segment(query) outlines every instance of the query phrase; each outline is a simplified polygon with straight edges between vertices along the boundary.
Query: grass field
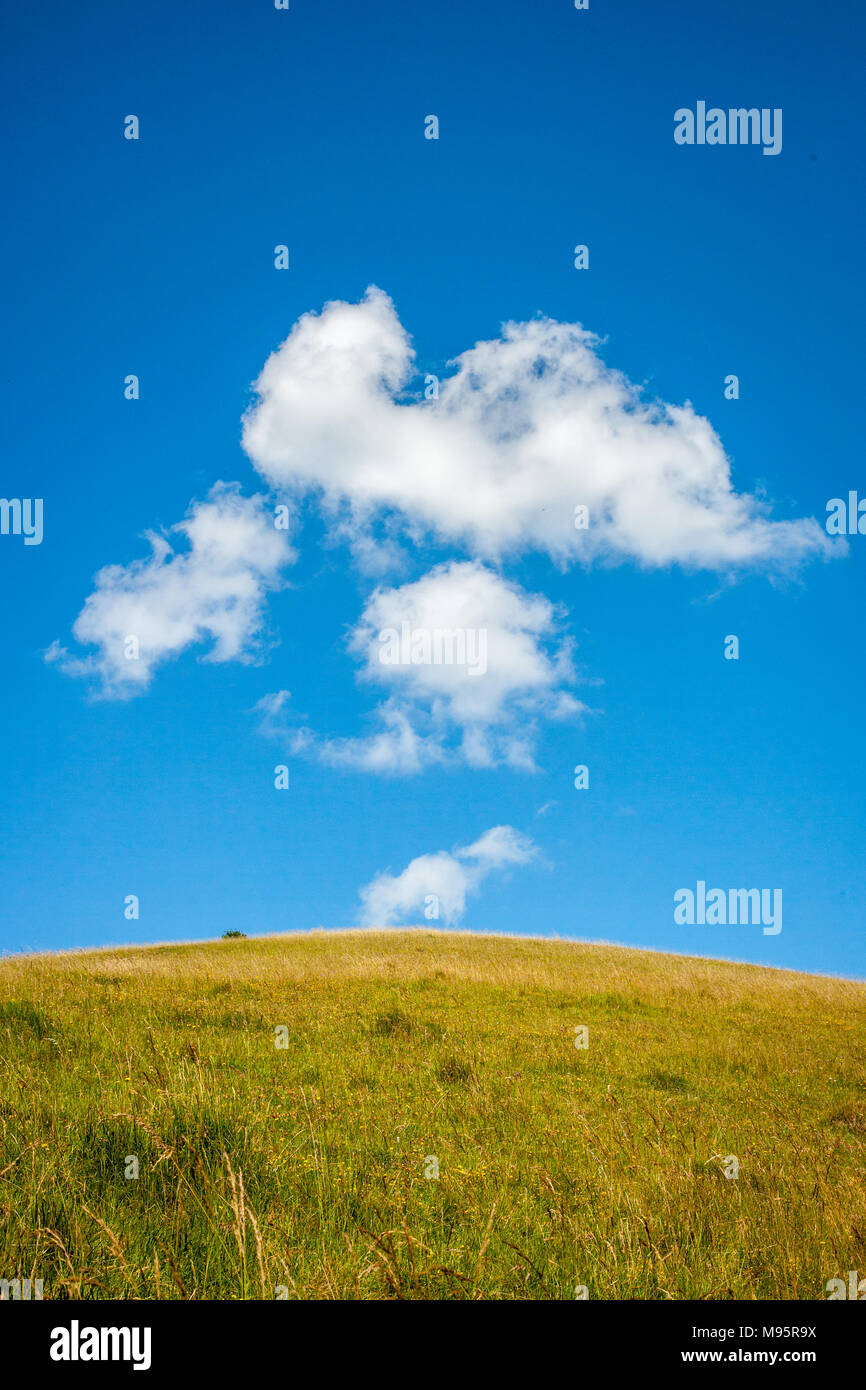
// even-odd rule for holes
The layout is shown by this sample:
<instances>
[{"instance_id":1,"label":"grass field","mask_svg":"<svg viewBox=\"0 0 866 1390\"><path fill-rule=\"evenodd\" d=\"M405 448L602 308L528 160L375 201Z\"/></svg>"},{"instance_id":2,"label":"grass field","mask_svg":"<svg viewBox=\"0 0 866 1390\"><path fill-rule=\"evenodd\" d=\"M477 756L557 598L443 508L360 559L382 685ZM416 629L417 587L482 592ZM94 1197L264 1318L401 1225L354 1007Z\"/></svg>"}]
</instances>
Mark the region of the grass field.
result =
<instances>
[{"instance_id":1,"label":"grass field","mask_svg":"<svg viewBox=\"0 0 866 1390\"><path fill-rule=\"evenodd\" d=\"M573 1299L578 1285L593 1299L824 1299L827 1279L866 1269L866 984L601 946L415 931L329 933L0 960L0 1277L42 1278L45 1298L418 1298ZM588 1028L588 1048L575 1046L579 1026Z\"/></svg>"}]
</instances>

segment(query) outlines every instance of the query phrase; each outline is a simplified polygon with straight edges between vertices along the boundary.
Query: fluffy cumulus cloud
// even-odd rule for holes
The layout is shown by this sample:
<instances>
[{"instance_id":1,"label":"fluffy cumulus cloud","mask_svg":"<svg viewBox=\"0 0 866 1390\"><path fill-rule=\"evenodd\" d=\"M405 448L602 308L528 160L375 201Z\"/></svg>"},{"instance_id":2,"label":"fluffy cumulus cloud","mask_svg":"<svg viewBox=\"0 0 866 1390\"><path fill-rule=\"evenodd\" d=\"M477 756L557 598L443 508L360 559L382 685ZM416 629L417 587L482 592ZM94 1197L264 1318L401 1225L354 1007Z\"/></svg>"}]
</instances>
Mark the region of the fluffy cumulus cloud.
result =
<instances>
[{"instance_id":1,"label":"fluffy cumulus cloud","mask_svg":"<svg viewBox=\"0 0 866 1390\"><path fill-rule=\"evenodd\" d=\"M267 592L281 586L281 569L295 558L285 532L274 527L274 517L260 497L243 497L236 486L217 483L206 500L192 506L186 519L173 527L167 535L147 532L151 555L127 565L110 565L96 574L95 585L72 629L80 645L96 649L80 657L54 643L46 655L68 673L92 678L105 695L123 698L145 691L157 666L192 646L210 642L203 659L214 662L247 661L255 657L263 627ZM186 543L182 550L170 536Z\"/></svg>"},{"instance_id":2,"label":"fluffy cumulus cloud","mask_svg":"<svg viewBox=\"0 0 866 1390\"><path fill-rule=\"evenodd\" d=\"M366 735L353 738L318 738L308 729L294 735L294 748L315 753L328 762L384 773L413 773L435 763L463 762L479 768L505 764L531 770L540 719L573 719L587 708L567 688L576 680L571 642L561 634L561 615L545 596L526 592L479 562L450 562L439 565L417 581L393 588L380 587L372 594L348 640L349 649L360 663L361 680L385 692ZM276 722L286 709L286 691L260 701L262 732L288 734L288 728Z\"/></svg>"},{"instance_id":3,"label":"fluffy cumulus cloud","mask_svg":"<svg viewBox=\"0 0 866 1390\"><path fill-rule=\"evenodd\" d=\"M476 893L489 873L525 864L536 858L537 850L532 840L511 826L501 825L490 829L471 845L450 852L442 851L417 857L397 876L382 872L361 890L361 924L367 926L385 926L404 921L416 912L430 921L442 921L450 927L463 919L468 895Z\"/></svg>"},{"instance_id":4,"label":"fluffy cumulus cloud","mask_svg":"<svg viewBox=\"0 0 866 1390\"><path fill-rule=\"evenodd\" d=\"M256 400L244 422L243 445L278 500L307 493L320 504L333 538L349 542L360 568L382 580L413 541L434 541L476 561L454 559L413 584L376 590L350 640L365 680L382 688L383 696L363 737L324 739L295 726L295 747L312 749L328 761L383 771L411 771L458 758L474 766L531 766L538 720L579 714L581 707L566 688L571 678L567 644L556 645L556 614L547 600L506 583L491 567L520 552L542 551L560 565L629 559L643 565L681 564L727 570L742 566L791 567L811 555L829 552L832 543L815 520L773 521L756 496L734 492L728 459L711 425L689 407L646 402L637 388L600 359L597 339L578 325L543 319L504 325L500 338L476 344L456 359L435 400L408 396L415 365L411 343L386 293L372 287L360 303L335 302L301 317L256 380ZM149 557L103 569L73 628L84 654L54 644L46 655L70 674L92 677L104 694L124 698L147 689L157 665L206 642L208 661L251 660L260 644L268 592L280 586L282 568L294 558L286 533L275 528L265 500L221 483L167 534L149 534ZM414 629L486 630L485 670L439 660L382 662L377 634L407 624ZM277 708L260 710L267 731L287 728L285 696Z\"/></svg>"},{"instance_id":5,"label":"fluffy cumulus cloud","mask_svg":"<svg viewBox=\"0 0 866 1390\"><path fill-rule=\"evenodd\" d=\"M359 304L336 302L300 318L285 342L267 361L256 384L257 401L245 420L243 443L255 465L276 490L316 491L340 534L349 536L369 561L375 525L398 515L410 536L425 533L491 560L529 549L548 553L559 565L603 559L727 569L751 565L789 567L831 546L816 520L772 521L756 496L733 491L729 461L711 424L690 407L645 401L638 388L600 359L597 339L578 325L545 319L505 324L500 338L479 343L457 357L435 400L404 400L414 369L414 350L388 296L373 286ZM575 528L577 506L588 507L589 526Z\"/></svg>"}]
</instances>

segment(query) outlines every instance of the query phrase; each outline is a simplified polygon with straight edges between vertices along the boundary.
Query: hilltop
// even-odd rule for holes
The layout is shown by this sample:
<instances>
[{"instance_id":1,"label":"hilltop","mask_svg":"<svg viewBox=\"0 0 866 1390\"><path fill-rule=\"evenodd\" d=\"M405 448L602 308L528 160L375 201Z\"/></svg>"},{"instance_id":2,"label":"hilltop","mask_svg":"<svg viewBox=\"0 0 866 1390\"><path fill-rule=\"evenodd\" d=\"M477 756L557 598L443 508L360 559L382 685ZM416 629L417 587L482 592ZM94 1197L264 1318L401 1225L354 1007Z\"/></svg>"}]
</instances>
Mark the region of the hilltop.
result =
<instances>
[{"instance_id":1,"label":"hilltop","mask_svg":"<svg viewBox=\"0 0 866 1390\"><path fill-rule=\"evenodd\" d=\"M583 1287L590 1298L824 1298L826 1281L866 1267L866 1194L862 1180L866 1126L866 984L609 946L419 930L324 933L0 960L0 1276L42 1278L45 1298L571 1298Z\"/></svg>"}]
</instances>

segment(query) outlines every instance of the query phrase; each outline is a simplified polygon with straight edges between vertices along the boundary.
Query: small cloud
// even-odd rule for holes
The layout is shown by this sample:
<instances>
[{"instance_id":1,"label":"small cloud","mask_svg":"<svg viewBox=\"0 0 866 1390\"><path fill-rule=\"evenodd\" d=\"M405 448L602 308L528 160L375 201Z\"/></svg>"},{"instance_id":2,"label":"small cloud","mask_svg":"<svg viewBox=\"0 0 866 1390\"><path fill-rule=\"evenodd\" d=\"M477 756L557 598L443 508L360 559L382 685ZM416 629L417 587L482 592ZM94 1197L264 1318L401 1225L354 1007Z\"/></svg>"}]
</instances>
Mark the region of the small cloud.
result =
<instances>
[{"instance_id":1,"label":"small cloud","mask_svg":"<svg viewBox=\"0 0 866 1390\"><path fill-rule=\"evenodd\" d=\"M73 635L82 646L97 650L76 656L54 641L44 657L68 674L93 680L103 697L125 699L146 691L157 666L196 644L212 643L202 659L210 662L253 661L260 653L266 594L282 586L281 570L296 558L284 531L276 529L262 497L242 497L237 484L217 483L204 502L193 504L185 520L173 526L167 534L146 533L152 555L125 565L109 565L96 575L96 586L73 625ZM188 547L180 551L169 537L182 536Z\"/></svg>"},{"instance_id":2,"label":"small cloud","mask_svg":"<svg viewBox=\"0 0 866 1390\"><path fill-rule=\"evenodd\" d=\"M391 925L417 910L423 911L428 920L442 920L450 927L463 919L468 895L478 892L484 880L493 872L528 863L537 857L537 847L529 837L507 825L500 825L490 829L471 845L454 850L422 855L415 859L398 875L380 873L360 891L362 904L361 925Z\"/></svg>"},{"instance_id":3,"label":"small cloud","mask_svg":"<svg viewBox=\"0 0 866 1390\"><path fill-rule=\"evenodd\" d=\"M252 712L260 715L257 731L264 736L278 740L287 745L290 752L295 753L304 752L312 742L312 734L307 728L292 722L283 716L292 694L286 689L264 695L253 707Z\"/></svg>"},{"instance_id":4,"label":"small cloud","mask_svg":"<svg viewBox=\"0 0 866 1390\"><path fill-rule=\"evenodd\" d=\"M492 768L503 766L534 773L539 722L577 720L589 710L567 687L578 679L573 660L573 641L562 632L563 613L543 595L529 593L480 563L451 561L438 566L418 580L395 588L380 587L373 593L349 638L349 650L360 659L360 680L389 690L370 717L371 731L360 736L336 738L309 736L308 748L325 762L385 774L410 775L434 765Z\"/></svg>"}]
</instances>

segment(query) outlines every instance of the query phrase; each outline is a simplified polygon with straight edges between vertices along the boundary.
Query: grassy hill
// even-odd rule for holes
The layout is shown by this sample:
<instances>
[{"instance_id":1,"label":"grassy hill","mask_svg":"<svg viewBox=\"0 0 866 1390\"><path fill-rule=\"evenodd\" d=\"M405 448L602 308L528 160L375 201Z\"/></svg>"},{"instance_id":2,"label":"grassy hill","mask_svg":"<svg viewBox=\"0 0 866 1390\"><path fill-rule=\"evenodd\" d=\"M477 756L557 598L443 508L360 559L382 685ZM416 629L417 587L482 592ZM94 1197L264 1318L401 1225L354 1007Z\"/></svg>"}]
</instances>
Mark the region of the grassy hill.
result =
<instances>
[{"instance_id":1,"label":"grassy hill","mask_svg":"<svg viewBox=\"0 0 866 1390\"><path fill-rule=\"evenodd\" d=\"M838 980L601 946L417 931L348 932L24 958L0 961L0 1277L43 1278L45 1298L574 1298L578 1284L593 1298L823 1298L827 1279L866 1269L866 985ZM588 1028L588 1048L575 1046L580 1026Z\"/></svg>"}]
</instances>

